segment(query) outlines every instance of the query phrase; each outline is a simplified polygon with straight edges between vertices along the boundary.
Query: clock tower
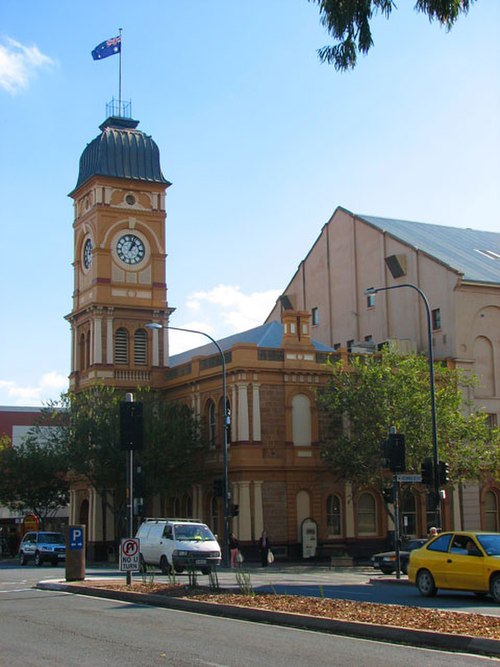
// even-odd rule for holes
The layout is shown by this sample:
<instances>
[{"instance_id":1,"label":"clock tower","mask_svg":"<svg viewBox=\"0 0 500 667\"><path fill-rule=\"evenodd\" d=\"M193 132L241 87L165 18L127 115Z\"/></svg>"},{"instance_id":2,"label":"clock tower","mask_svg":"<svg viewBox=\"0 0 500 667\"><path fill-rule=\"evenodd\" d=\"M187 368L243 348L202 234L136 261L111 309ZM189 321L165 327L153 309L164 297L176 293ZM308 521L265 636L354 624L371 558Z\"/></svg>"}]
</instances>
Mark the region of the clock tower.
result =
<instances>
[{"instance_id":1,"label":"clock tower","mask_svg":"<svg viewBox=\"0 0 500 667\"><path fill-rule=\"evenodd\" d=\"M168 360L156 358L160 349L168 351L168 341L152 350L145 324L152 321L166 321L168 317L167 294L165 271L166 250L165 245L165 207L166 191L170 184L162 174L158 147L150 136L137 129L139 122L128 118L111 116L100 126L101 134L88 144L81 156L77 185L70 195L74 201L74 286L72 311L67 317L72 329L72 347L70 389L77 392L98 382L128 389L144 386L158 386L161 370Z\"/></svg>"}]
</instances>

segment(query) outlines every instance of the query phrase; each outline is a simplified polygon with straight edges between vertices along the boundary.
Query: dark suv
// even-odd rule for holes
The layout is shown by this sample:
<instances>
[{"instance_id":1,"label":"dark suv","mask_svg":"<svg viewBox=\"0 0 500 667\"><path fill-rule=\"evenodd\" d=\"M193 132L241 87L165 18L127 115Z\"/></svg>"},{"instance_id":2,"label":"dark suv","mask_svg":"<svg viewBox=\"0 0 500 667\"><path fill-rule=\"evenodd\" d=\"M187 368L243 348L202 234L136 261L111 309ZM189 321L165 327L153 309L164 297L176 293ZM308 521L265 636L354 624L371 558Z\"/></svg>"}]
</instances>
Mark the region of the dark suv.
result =
<instances>
[{"instance_id":1,"label":"dark suv","mask_svg":"<svg viewBox=\"0 0 500 667\"><path fill-rule=\"evenodd\" d=\"M39 532L29 532L24 535L19 547L19 560L21 565L26 565L29 560L33 560L35 565L40 566L46 561L50 561L53 566L65 561L66 554L65 545L65 538L63 534L58 532L37 531Z\"/></svg>"}]
</instances>

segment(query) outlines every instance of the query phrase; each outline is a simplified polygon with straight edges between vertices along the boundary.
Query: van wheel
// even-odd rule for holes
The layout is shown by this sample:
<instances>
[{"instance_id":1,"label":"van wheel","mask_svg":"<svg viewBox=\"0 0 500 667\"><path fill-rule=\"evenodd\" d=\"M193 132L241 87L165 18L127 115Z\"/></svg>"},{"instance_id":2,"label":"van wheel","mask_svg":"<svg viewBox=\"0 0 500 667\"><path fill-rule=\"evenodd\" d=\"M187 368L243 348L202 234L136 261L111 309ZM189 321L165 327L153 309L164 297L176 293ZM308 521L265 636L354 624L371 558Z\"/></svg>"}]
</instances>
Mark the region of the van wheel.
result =
<instances>
[{"instance_id":1,"label":"van wheel","mask_svg":"<svg viewBox=\"0 0 500 667\"><path fill-rule=\"evenodd\" d=\"M35 566L41 566L43 562L39 552L37 552L35 553L34 562Z\"/></svg>"},{"instance_id":2,"label":"van wheel","mask_svg":"<svg viewBox=\"0 0 500 667\"><path fill-rule=\"evenodd\" d=\"M166 575L170 574L171 570L172 570L171 566L168 562L166 556L162 556L159 563L162 574Z\"/></svg>"},{"instance_id":3,"label":"van wheel","mask_svg":"<svg viewBox=\"0 0 500 667\"><path fill-rule=\"evenodd\" d=\"M140 554L139 557L139 569L140 573L144 574L146 571L146 564L145 562L142 554Z\"/></svg>"}]
</instances>

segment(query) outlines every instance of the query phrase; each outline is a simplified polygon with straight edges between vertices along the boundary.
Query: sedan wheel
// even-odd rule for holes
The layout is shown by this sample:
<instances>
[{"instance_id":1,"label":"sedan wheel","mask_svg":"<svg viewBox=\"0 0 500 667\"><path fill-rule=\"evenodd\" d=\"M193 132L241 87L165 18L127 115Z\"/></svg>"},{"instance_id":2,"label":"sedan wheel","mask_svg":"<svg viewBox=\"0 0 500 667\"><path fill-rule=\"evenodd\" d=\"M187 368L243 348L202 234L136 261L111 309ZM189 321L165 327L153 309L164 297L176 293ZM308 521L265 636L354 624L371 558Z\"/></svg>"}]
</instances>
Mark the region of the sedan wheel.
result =
<instances>
[{"instance_id":1,"label":"sedan wheel","mask_svg":"<svg viewBox=\"0 0 500 667\"><path fill-rule=\"evenodd\" d=\"M495 601L495 602L500 603L500 574L496 574L492 579L491 581L490 590L492 596Z\"/></svg>"},{"instance_id":2,"label":"sedan wheel","mask_svg":"<svg viewBox=\"0 0 500 667\"><path fill-rule=\"evenodd\" d=\"M21 566L23 566L27 565L27 559L24 553L22 551L19 556L19 561Z\"/></svg>"},{"instance_id":3,"label":"sedan wheel","mask_svg":"<svg viewBox=\"0 0 500 667\"><path fill-rule=\"evenodd\" d=\"M437 591L434 580L431 573L428 570L424 569L418 573L416 583L418 589L421 595L425 597L432 597L436 595Z\"/></svg>"}]
</instances>

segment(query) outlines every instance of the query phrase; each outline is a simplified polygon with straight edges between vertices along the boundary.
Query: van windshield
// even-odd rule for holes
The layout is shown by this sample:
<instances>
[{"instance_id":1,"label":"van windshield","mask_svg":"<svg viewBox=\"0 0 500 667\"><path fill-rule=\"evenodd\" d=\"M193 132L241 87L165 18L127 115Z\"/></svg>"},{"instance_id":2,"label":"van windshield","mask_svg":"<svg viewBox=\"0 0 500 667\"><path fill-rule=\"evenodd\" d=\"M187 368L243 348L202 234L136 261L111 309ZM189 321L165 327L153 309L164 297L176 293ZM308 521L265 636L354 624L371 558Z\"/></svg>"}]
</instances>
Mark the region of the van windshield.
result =
<instances>
[{"instance_id":1,"label":"van windshield","mask_svg":"<svg viewBox=\"0 0 500 667\"><path fill-rule=\"evenodd\" d=\"M175 534L175 538L180 541L213 541L215 538L211 531L206 526L198 524L183 524L174 526Z\"/></svg>"}]
</instances>

